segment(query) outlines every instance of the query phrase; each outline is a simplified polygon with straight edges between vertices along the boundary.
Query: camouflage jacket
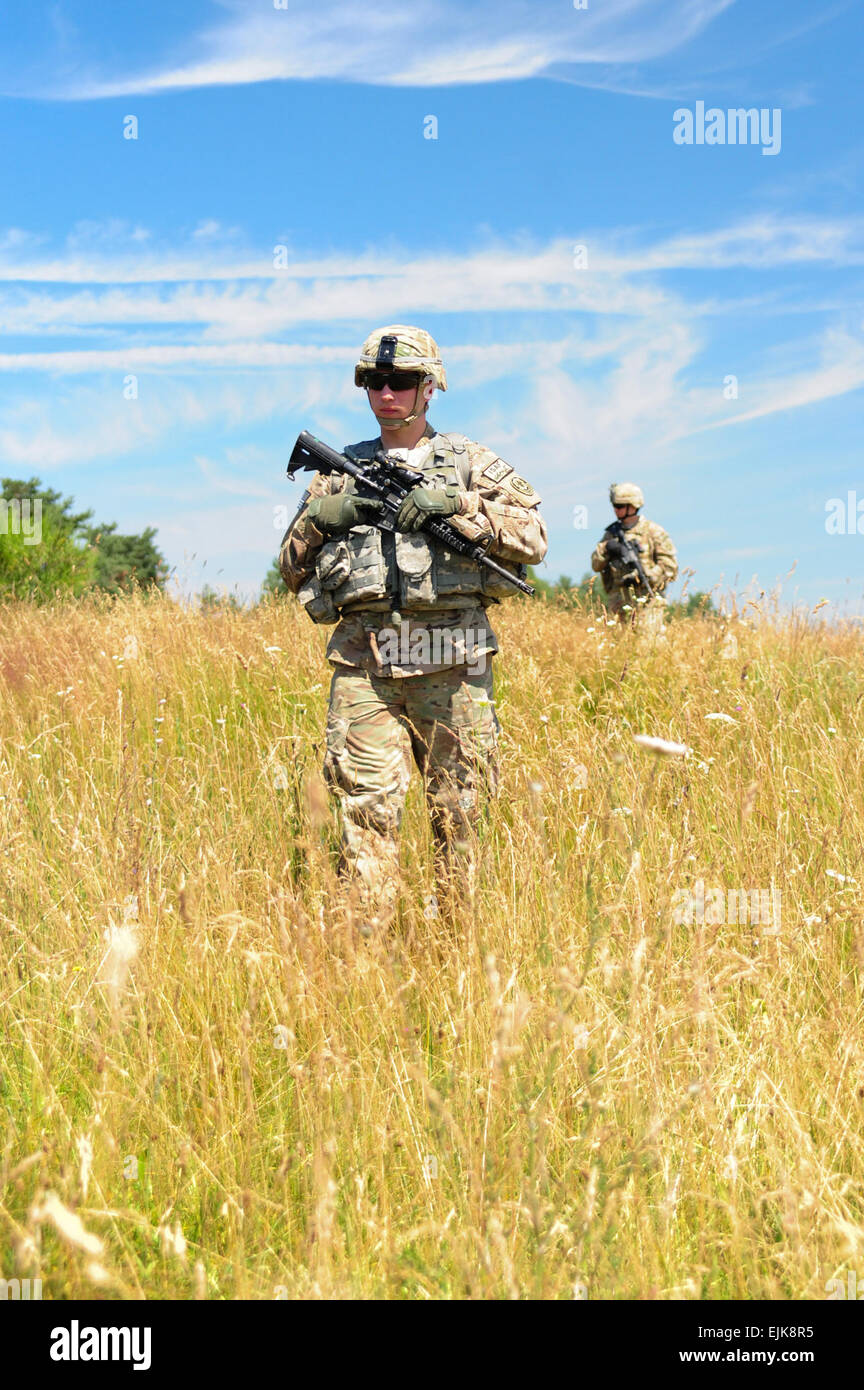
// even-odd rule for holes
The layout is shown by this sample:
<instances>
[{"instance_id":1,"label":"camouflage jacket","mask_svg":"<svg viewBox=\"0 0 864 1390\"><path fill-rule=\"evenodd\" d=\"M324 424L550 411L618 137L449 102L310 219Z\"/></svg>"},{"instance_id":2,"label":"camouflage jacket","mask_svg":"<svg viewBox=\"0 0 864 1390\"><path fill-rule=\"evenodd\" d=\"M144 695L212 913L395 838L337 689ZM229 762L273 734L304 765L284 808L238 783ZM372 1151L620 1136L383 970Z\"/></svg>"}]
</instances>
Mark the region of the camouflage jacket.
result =
<instances>
[{"instance_id":1,"label":"camouflage jacket","mask_svg":"<svg viewBox=\"0 0 864 1390\"><path fill-rule=\"evenodd\" d=\"M639 516L634 526L626 531L628 538L635 542L639 549L643 567L654 591L658 596L677 577L678 565L676 549L669 536L662 527L643 516ZM647 592L641 582L626 585L623 581L623 572L611 566L606 558L606 546L611 536L611 527L607 529L591 556L592 569L600 573L604 588L614 602L624 603L633 596L644 596Z\"/></svg>"},{"instance_id":2,"label":"camouflage jacket","mask_svg":"<svg viewBox=\"0 0 864 1390\"><path fill-rule=\"evenodd\" d=\"M486 615L486 609L509 591L505 580L486 594L477 579L473 595L455 586L433 603L416 603L392 594L380 600L352 603L349 611L340 612L326 652L330 663L359 667L380 675L405 676L423 674L497 652L497 640ZM546 526L538 510L540 498L533 488L490 450L458 434L439 435L430 425L415 451L411 451L410 464L427 475L431 486L440 485L443 455L455 467L461 492L460 511L447 520L472 541L493 538L489 557L515 565L537 564L545 555L548 542ZM325 537L308 518L308 505L304 505L283 539L278 560L287 588L300 595L314 575ZM406 641L398 661L381 661L377 636L394 628L417 641L413 656L405 654ZM315 474L309 487L309 498L353 489L353 479ZM368 455L381 444L380 438L351 447L359 456ZM423 632L431 639L430 651L423 651ZM357 527L349 535L354 537L373 528ZM396 544L417 545L417 538L411 537Z\"/></svg>"}]
</instances>

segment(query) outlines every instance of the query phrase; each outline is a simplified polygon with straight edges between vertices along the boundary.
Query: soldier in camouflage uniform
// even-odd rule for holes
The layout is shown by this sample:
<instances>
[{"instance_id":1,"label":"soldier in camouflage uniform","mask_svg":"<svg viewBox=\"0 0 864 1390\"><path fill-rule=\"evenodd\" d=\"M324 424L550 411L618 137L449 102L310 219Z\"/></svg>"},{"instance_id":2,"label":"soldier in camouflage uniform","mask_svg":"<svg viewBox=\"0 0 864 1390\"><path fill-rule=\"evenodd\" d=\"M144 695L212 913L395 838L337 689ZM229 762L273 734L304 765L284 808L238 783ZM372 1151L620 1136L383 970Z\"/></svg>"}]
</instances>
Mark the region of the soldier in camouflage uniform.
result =
<instances>
[{"instance_id":1,"label":"soldier in camouflage uniform","mask_svg":"<svg viewBox=\"0 0 864 1390\"><path fill-rule=\"evenodd\" d=\"M617 614L622 624L628 625L647 635L657 635L662 631L664 602L661 592L678 576L677 552L667 533L657 524L638 514L645 501L641 490L634 483L616 483L610 487L610 498L618 520L640 552L642 565L654 594L649 594L636 571L625 567L620 556L620 543L608 528L592 554L592 570L600 573L611 611Z\"/></svg>"},{"instance_id":2,"label":"soldier in camouflage uniform","mask_svg":"<svg viewBox=\"0 0 864 1390\"><path fill-rule=\"evenodd\" d=\"M297 595L314 622L336 623L326 654L333 668L323 774L340 810L342 850L340 868L353 886L356 904L368 929L387 924L398 898L398 834L413 760L421 771L436 844L438 867L453 884L452 868L473 872L475 835L483 796L496 794L498 730L490 659L499 647L486 610L518 591L506 581L424 536L420 528L427 517L442 517L472 540L491 540L489 555L521 575L546 554L547 534L533 487L490 450L456 433L439 434L426 420L434 389L447 390L446 374L434 339L419 328L396 324L376 330L363 344L354 383L365 389L381 435L351 447L356 458L371 458L378 448L425 475L424 485L414 488L400 508L395 535L370 524L381 503L357 497L354 479L316 474L280 549L280 568L288 588Z\"/></svg>"}]
</instances>

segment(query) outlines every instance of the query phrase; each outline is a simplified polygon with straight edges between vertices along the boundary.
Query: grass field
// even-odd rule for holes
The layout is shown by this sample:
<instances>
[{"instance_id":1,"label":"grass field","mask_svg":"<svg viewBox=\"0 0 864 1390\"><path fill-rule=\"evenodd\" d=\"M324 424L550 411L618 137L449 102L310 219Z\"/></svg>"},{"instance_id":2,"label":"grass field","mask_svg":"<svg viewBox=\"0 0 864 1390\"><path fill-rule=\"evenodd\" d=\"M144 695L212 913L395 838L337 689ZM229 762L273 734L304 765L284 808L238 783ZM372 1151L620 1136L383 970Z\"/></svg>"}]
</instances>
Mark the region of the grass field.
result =
<instances>
[{"instance_id":1,"label":"grass field","mask_svg":"<svg viewBox=\"0 0 864 1390\"><path fill-rule=\"evenodd\" d=\"M367 942L346 926L331 865L334 829L319 773L329 672L322 655L326 636L291 602L205 613L139 597L110 604L10 605L0 613L0 1018L0 1277L41 1277L44 1298L588 1298L592 1299L819 1298L838 1271L864 1270L864 1050L862 1046L864 658L859 630L764 616L675 622L665 646L642 647L600 619L520 600L499 611L498 708L504 731L502 788L485 830L481 879L457 933L430 913L431 853L419 782L412 785L403 836L404 900L397 930ZM769 922L730 921L728 893L774 892ZM690 756L659 758L633 741L639 733L687 743ZM679 905L700 881L712 906L683 921Z\"/></svg>"}]
</instances>

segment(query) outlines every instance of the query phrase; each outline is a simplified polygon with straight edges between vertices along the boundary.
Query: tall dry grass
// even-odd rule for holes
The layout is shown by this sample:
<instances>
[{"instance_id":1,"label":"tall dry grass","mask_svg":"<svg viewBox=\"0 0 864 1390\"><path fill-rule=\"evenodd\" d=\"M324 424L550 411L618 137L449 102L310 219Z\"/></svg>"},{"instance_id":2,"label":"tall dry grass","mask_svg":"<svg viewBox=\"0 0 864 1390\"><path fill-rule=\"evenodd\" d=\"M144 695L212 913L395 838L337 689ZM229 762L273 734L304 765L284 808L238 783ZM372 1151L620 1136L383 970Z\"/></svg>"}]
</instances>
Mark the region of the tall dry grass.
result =
<instances>
[{"instance_id":1,"label":"tall dry grass","mask_svg":"<svg viewBox=\"0 0 864 1390\"><path fill-rule=\"evenodd\" d=\"M205 614L139 598L117 603L6 607L0 616L0 976L2 1141L0 1152L0 1275L42 1277L44 1296L499 1298L817 1298L838 1269L864 1269L864 1051L862 1047L862 648L854 628L812 628L800 619L678 623L655 649L587 617L518 601L499 613L498 707L503 727L503 788L486 824L481 879L457 933L430 912L431 854L419 785L412 786L404 830L404 903L397 931L368 942L345 927L331 865L333 830L319 775L328 678L324 638L291 603ZM780 891L781 920L765 925L676 922L672 903L695 883ZM658 760L632 741L637 732L688 743L690 758Z\"/></svg>"}]
</instances>

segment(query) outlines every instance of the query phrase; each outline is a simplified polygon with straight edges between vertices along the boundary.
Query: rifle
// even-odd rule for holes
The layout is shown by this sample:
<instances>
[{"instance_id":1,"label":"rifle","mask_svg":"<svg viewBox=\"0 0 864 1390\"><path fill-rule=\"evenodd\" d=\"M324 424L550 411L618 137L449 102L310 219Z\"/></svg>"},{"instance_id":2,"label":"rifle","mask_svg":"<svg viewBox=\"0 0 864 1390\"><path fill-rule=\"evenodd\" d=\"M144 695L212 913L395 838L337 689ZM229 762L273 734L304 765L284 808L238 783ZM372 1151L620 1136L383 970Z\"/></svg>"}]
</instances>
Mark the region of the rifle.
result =
<instances>
[{"instance_id":1,"label":"rifle","mask_svg":"<svg viewBox=\"0 0 864 1390\"><path fill-rule=\"evenodd\" d=\"M358 495L379 498L384 501L384 509L370 522L381 530L395 532L395 519L403 500L415 486L422 486L426 481L422 473L405 465L389 460L383 449L377 449L372 460L357 459L350 450L340 453L306 431L302 431L297 438L287 469L287 476L293 481L296 470L308 469L329 476L335 473L349 476L355 480ZM469 558L482 568L488 569L507 580L522 592L530 596L535 594L534 588L489 557L486 552L493 538L484 543L471 541L445 520L433 517L427 519L420 529L451 550Z\"/></svg>"},{"instance_id":2,"label":"rifle","mask_svg":"<svg viewBox=\"0 0 864 1390\"><path fill-rule=\"evenodd\" d=\"M608 528L612 535L618 542L617 552L624 566L629 570L635 570L641 583L645 588L650 596L654 598L654 591L642 564L639 551L624 529L620 521L617 520Z\"/></svg>"}]
</instances>

